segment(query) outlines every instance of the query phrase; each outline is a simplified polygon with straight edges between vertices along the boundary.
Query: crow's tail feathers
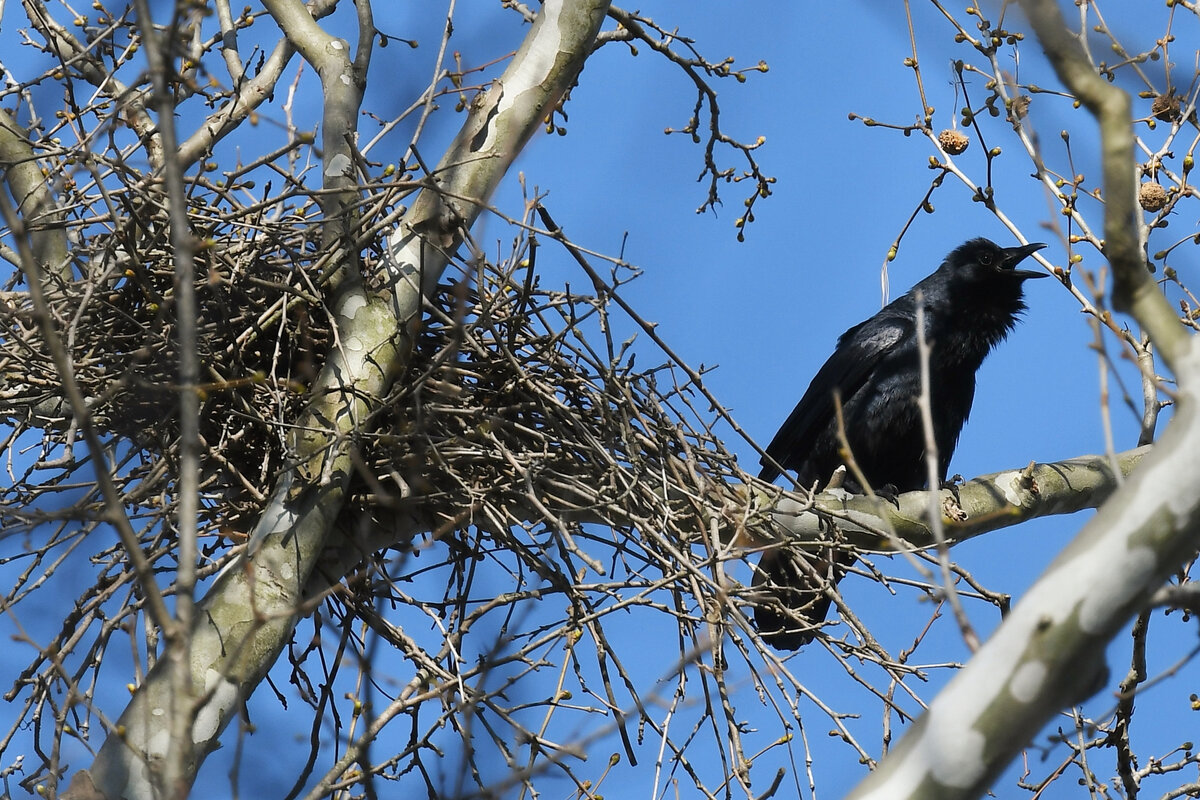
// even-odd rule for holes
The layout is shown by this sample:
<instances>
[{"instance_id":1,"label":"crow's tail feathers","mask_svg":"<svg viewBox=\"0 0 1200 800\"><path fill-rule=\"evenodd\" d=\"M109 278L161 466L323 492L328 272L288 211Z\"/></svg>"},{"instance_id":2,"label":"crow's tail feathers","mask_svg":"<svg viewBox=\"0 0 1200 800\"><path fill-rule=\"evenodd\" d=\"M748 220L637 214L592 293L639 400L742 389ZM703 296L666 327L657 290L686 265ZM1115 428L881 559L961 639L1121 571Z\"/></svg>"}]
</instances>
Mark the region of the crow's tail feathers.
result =
<instances>
[{"instance_id":1,"label":"crow's tail feathers","mask_svg":"<svg viewBox=\"0 0 1200 800\"><path fill-rule=\"evenodd\" d=\"M764 464L758 476L759 479L768 482L772 482L781 474L780 471L773 466L768 464Z\"/></svg>"},{"instance_id":2,"label":"crow's tail feathers","mask_svg":"<svg viewBox=\"0 0 1200 800\"><path fill-rule=\"evenodd\" d=\"M804 555L780 549L769 550L762 555L753 582L758 600L754 610L755 624L764 640L778 650L795 650L811 641L828 614L832 599L829 593L856 559L854 555L824 547L820 552ZM808 558L808 565L802 564L800 560Z\"/></svg>"}]
</instances>

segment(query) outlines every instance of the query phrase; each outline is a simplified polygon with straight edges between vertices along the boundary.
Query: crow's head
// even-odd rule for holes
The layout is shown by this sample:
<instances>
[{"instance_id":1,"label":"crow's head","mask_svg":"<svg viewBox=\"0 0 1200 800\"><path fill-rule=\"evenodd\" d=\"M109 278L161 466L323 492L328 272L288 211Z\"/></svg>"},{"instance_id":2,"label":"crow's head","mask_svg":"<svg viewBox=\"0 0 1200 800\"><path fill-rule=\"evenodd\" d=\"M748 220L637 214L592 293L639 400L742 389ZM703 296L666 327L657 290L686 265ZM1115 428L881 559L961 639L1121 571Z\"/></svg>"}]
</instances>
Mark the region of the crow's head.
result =
<instances>
[{"instance_id":1,"label":"crow's head","mask_svg":"<svg viewBox=\"0 0 1200 800\"><path fill-rule=\"evenodd\" d=\"M997 278L1009 278L1021 281L1026 279L1047 277L1047 273L1017 269L1015 268L1023 259L1046 246L1042 243L1036 243L1010 248L1002 248L985 238L975 238L963 244L950 253L947 259L956 274L971 280L988 281Z\"/></svg>"}]
</instances>

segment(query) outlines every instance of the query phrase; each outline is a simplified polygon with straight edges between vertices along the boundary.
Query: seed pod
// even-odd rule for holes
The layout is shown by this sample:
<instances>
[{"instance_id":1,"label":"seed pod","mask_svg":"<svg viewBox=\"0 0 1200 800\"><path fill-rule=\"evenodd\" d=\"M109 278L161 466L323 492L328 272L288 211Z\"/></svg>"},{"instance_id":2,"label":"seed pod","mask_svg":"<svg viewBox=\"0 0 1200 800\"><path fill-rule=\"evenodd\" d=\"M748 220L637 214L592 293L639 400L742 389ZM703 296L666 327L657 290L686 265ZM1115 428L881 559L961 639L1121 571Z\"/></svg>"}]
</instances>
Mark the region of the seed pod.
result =
<instances>
[{"instance_id":1,"label":"seed pod","mask_svg":"<svg viewBox=\"0 0 1200 800\"><path fill-rule=\"evenodd\" d=\"M1155 212L1159 211L1167 205L1168 199L1168 193L1166 189L1156 182L1147 182L1141 184L1138 195L1139 203L1143 209L1149 212Z\"/></svg>"},{"instance_id":2,"label":"seed pod","mask_svg":"<svg viewBox=\"0 0 1200 800\"><path fill-rule=\"evenodd\" d=\"M938 137L939 143L945 152L951 155L958 155L964 152L969 145L969 138L959 130L951 129L946 129L941 132Z\"/></svg>"}]
</instances>

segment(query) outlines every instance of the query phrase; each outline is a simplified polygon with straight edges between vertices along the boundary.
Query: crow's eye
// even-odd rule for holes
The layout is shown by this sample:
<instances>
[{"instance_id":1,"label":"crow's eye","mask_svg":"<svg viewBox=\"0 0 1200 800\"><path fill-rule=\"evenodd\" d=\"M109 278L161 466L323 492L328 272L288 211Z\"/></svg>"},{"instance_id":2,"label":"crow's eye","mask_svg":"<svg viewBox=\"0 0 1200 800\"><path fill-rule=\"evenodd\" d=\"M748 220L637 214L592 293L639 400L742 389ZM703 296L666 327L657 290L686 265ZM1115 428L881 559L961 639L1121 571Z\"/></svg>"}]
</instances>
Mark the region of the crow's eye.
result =
<instances>
[{"instance_id":1,"label":"crow's eye","mask_svg":"<svg viewBox=\"0 0 1200 800\"><path fill-rule=\"evenodd\" d=\"M991 252L985 251L978 255L978 263L983 266L991 266L994 260L994 256Z\"/></svg>"}]
</instances>

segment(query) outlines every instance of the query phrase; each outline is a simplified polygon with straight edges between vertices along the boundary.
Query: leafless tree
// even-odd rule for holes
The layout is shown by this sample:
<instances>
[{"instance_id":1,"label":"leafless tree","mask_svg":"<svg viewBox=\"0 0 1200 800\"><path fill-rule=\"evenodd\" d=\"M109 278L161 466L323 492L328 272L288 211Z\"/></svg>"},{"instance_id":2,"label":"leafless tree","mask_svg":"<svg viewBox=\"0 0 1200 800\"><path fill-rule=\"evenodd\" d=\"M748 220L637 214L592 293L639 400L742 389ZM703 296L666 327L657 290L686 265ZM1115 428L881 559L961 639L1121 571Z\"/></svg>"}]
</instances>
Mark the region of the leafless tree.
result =
<instances>
[{"instance_id":1,"label":"leafless tree","mask_svg":"<svg viewBox=\"0 0 1200 800\"><path fill-rule=\"evenodd\" d=\"M711 58L675 28L597 0L502 1L515 50L494 63L452 50L453 1L420 90L381 109L363 107L382 49L415 46L377 23L369 0L269 0L239 12L224 1L75 9L22 0L22 72L5 66L0 101L0 256L14 268L0 297L0 403L10 486L0 492L5 567L15 576L1 607L34 657L5 694L12 720L0 734L0 774L34 792L80 798L187 796L205 759L221 744L239 749L255 722L247 704L267 694L308 708L304 766L283 797L378 796L388 781L436 797L536 795L564 777L576 797L596 797L619 760L655 762L656 786L678 780L703 796L768 796L787 781L816 788L801 706L814 708L859 760L871 767L916 704L934 644L890 653L837 595L844 628L817 641L881 707L880 749L758 639L745 614L758 597L737 577L748 549L840 547L862 554L862 574L891 585L871 552L910 553L921 578L901 580L934 599L930 619L970 598L1007 609L1007 600L949 560L950 544L1031 518L1108 503L869 778L878 796L977 796L1054 713L1101 688L1104 645L1137 613L1135 659L1111 718L1073 717L1072 762L1101 785L1085 756L1112 744L1114 790L1132 798L1147 775L1195 770L1191 748L1141 761L1129 740L1151 606L1193 606L1187 579L1155 594L1194 554L1198 467L1191 435L1194 301L1170 263L1189 236L1155 256L1169 282L1161 290L1147 267L1146 242L1189 197L1197 75L1149 74L1141 65L1170 58L1172 19L1197 10L1177 1L1155 48L1104 64L1039 2L1025 6L1065 88L1044 89L1004 72L1001 55L1030 46L1015 20L942 9L965 52L957 71L987 76L984 97L965 97L960 125L942 126L925 96L914 30L912 68L923 106L916 123L894 126L928 140L933 192L948 178L966 183L1001 220L1008 219L992 185L996 139L1020 149L1057 207L1069 263L1053 272L1143 375L1143 445L1152 442L1165 399L1175 402L1173 421L1156 446L989 475L950 491L881 499L766 487L743 472L721 438L742 428L623 293L636 268L571 240L532 191L518 213L488 205L493 191L537 129L561 130L585 60L601 46L648 50L692 79L695 111L679 131L699 143L707 208L729 191L745 204L738 237L774 184L757 160L758 141L726 131L714 87L766 69ZM1061 168L1037 135L1037 106L1076 100L1104 121L1104 182ZM505 221L510 244L494 253L471 233L481 214ZM1129 96L1102 79L1145 80L1143 119L1131 138ZM772 712L770 727L749 725L738 700L748 689ZM572 265L588 291L543 279L545 259ZM1074 257L1089 247L1111 262L1116 287ZM654 363L613 332L631 326L657 349ZM1081 3L1079 25L1104 24L1094 3ZM54 606L56 631L43 636L39 604ZM600 741L620 744L611 761L588 759ZM129 683L124 708L111 706L114 680ZM1132 332L1111 315L1107 298L1141 327ZM646 666L644 633L666 642ZM430 132L450 118L458 131L445 143ZM1183 318L1166 307L1168 292L1183 296ZM1176 376L1172 386L1156 375L1156 355Z\"/></svg>"}]
</instances>

